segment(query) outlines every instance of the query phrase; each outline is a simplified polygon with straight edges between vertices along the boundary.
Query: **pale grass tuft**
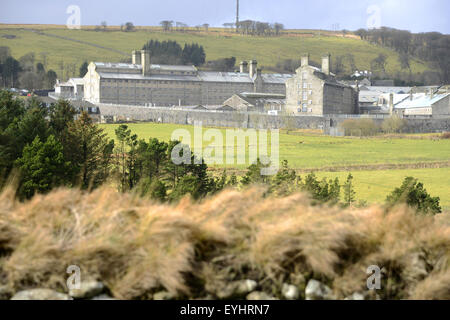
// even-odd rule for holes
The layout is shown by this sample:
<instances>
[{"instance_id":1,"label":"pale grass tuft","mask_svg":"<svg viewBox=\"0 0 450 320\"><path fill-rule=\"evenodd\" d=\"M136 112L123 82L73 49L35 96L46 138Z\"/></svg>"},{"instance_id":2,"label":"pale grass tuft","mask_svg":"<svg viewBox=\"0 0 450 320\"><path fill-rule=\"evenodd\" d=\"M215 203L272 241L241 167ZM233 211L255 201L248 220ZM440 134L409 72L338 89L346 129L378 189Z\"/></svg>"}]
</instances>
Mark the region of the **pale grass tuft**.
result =
<instances>
[{"instance_id":1,"label":"pale grass tuft","mask_svg":"<svg viewBox=\"0 0 450 320\"><path fill-rule=\"evenodd\" d=\"M307 195L297 194L283 198L265 197L265 188L254 188L244 191L228 190L197 203L187 198L175 205L161 204L129 194L121 194L107 187L87 193L72 189L58 189L47 195L38 195L26 203L16 202L11 187L0 193L0 283L6 283L15 290L33 287L47 287L65 291L66 269L69 265L81 266L82 277L96 278L104 282L115 297L126 299L146 299L159 290L166 290L180 297L203 297L208 290L228 281L253 279L279 295L281 284L300 274L307 279L314 278L324 281L331 286L338 297L342 298L355 292L366 290L367 266L378 265L384 269L384 286L380 294L385 299L410 298L439 299L448 298L450 266L450 220L446 214L435 217L421 217L405 207L398 207L388 212L377 206L361 209L343 209L325 206L311 206Z\"/></svg>"}]
</instances>

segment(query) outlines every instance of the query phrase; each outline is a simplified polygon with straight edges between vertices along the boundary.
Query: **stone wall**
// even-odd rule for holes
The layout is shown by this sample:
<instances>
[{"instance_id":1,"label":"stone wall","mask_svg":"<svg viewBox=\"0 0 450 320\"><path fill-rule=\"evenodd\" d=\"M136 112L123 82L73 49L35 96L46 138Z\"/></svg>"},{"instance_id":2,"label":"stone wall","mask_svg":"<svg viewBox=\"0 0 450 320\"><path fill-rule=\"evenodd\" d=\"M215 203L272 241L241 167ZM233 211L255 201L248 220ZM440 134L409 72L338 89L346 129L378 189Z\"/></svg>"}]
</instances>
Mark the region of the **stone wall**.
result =
<instances>
[{"instance_id":1,"label":"stone wall","mask_svg":"<svg viewBox=\"0 0 450 320\"><path fill-rule=\"evenodd\" d=\"M266 114L254 113L228 112L174 109L151 107L141 107L99 104L100 115L108 117L114 116L119 119L145 121L153 122L192 125L196 121L201 121L204 126L232 127L239 128L272 129L282 128L317 129L321 129L326 130L329 125L330 121L323 117L298 117L276 116Z\"/></svg>"},{"instance_id":2,"label":"stone wall","mask_svg":"<svg viewBox=\"0 0 450 320\"><path fill-rule=\"evenodd\" d=\"M193 110L174 109L150 107L141 107L112 105L98 104L101 116L113 116L127 120L132 120L190 125L199 120L205 126L266 129L321 129L327 134L332 133L334 129L339 127L341 123L347 119L343 117L298 116L275 116L266 114L254 113L209 111ZM429 133L450 131L450 117L446 118L406 119L408 133ZM381 124L384 119L373 119L376 123Z\"/></svg>"}]
</instances>

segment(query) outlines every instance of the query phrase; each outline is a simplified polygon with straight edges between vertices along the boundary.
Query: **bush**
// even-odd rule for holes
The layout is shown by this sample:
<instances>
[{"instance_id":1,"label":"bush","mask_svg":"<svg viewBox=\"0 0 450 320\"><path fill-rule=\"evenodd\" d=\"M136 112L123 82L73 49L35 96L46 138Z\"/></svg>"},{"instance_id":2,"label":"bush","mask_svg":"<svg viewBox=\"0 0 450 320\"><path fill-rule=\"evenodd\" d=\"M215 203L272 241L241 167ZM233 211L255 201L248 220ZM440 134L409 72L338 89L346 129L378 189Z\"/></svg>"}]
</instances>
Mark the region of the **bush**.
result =
<instances>
[{"instance_id":1,"label":"bush","mask_svg":"<svg viewBox=\"0 0 450 320\"><path fill-rule=\"evenodd\" d=\"M371 119L349 119L342 122L341 126L345 131L345 136L372 136L377 134L380 130L379 126Z\"/></svg>"},{"instance_id":2,"label":"bush","mask_svg":"<svg viewBox=\"0 0 450 320\"><path fill-rule=\"evenodd\" d=\"M440 197L431 197L427 192L422 183L418 182L418 180L412 177L407 177L400 188L396 188L387 198L387 202L390 207L394 206L400 203L405 203L409 206L417 210L418 213L426 214L430 214L434 215L442 212L439 202L440 202Z\"/></svg>"},{"instance_id":3,"label":"bush","mask_svg":"<svg viewBox=\"0 0 450 320\"><path fill-rule=\"evenodd\" d=\"M450 139L450 132L446 132L442 134L441 139Z\"/></svg>"},{"instance_id":4,"label":"bush","mask_svg":"<svg viewBox=\"0 0 450 320\"><path fill-rule=\"evenodd\" d=\"M393 115L393 116L384 120L381 126L382 131L385 133L399 133L403 132L406 126L406 121L398 116L397 115Z\"/></svg>"}]
</instances>

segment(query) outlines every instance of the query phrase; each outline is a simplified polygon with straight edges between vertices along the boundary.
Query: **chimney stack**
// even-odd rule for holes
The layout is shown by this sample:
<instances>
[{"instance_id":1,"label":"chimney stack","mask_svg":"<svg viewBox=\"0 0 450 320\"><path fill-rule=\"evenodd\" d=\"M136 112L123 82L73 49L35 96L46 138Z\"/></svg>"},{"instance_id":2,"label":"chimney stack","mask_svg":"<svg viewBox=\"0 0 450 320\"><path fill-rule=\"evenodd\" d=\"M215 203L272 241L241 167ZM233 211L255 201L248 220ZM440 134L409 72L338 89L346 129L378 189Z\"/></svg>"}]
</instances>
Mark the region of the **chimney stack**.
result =
<instances>
[{"instance_id":1,"label":"chimney stack","mask_svg":"<svg viewBox=\"0 0 450 320\"><path fill-rule=\"evenodd\" d=\"M309 64L309 54L305 54L307 55L303 55L301 58L301 67L308 66Z\"/></svg>"},{"instance_id":2,"label":"chimney stack","mask_svg":"<svg viewBox=\"0 0 450 320\"><path fill-rule=\"evenodd\" d=\"M142 72L143 76L146 76L150 74L151 63L150 62L150 52L147 50L142 50L141 52L141 56Z\"/></svg>"},{"instance_id":3,"label":"chimney stack","mask_svg":"<svg viewBox=\"0 0 450 320\"><path fill-rule=\"evenodd\" d=\"M132 50L132 64L139 65L141 64L141 55L139 51L134 50L133 52Z\"/></svg>"},{"instance_id":4,"label":"chimney stack","mask_svg":"<svg viewBox=\"0 0 450 320\"><path fill-rule=\"evenodd\" d=\"M331 55L329 54L327 54L322 57L322 72L326 74L326 75L330 75L331 59Z\"/></svg>"},{"instance_id":5,"label":"chimney stack","mask_svg":"<svg viewBox=\"0 0 450 320\"><path fill-rule=\"evenodd\" d=\"M257 61L255 60L251 60L249 64L250 65L249 68L249 75L252 79L257 73Z\"/></svg>"},{"instance_id":6,"label":"chimney stack","mask_svg":"<svg viewBox=\"0 0 450 320\"><path fill-rule=\"evenodd\" d=\"M394 94L392 93L390 93L389 98L389 111L391 116L393 115L394 107Z\"/></svg>"},{"instance_id":7,"label":"chimney stack","mask_svg":"<svg viewBox=\"0 0 450 320\"><path fill-rule=\"evenodd\" d=\"M249 72L247 70L248 66L248 62L244 61L243 60L240 64L240 73L245 73Z\"/></svg>"}]
</instances>

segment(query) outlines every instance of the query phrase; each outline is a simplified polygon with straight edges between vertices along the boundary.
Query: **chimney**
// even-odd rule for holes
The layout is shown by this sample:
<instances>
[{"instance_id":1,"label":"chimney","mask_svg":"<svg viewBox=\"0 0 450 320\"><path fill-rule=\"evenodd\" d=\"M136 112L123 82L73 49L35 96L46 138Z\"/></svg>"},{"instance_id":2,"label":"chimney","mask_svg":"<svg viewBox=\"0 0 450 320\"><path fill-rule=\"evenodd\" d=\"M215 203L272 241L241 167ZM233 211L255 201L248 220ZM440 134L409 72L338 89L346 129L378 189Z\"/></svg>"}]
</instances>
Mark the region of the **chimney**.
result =
<instances>
[{"instance_id":1,"label":"chimney","mask_svg":"<svg viewBox=\"0 0 450 320\"><path fill-rule=\"evenodd\" d=\"M331 55L329 54L327 54L322 57L322 72L326 74L326 75L330 75L331 59Z\"/></svg>"},{"instance_id":2,"label":"chimney","mask_svg":"<svg viewBox=\"0 0 450 320\"><path fill-rule=\"evenodd\" d=\"M309 54L305 54L307 55L303 55L301 58L301 67L308 66L309 64Z\"/></svg>"},{"instance_id":3,"label":"chimney","mask_svg":"<svg viewBox=\"0 0 450 320\"><path fill-rule=\"evenodd\" d=\"M247 70L248 66L248 62L244 61L243 60L240 64L240 73L245 73L249 72Z\"/></svg>"},{"instance_id":4,"label":"chimney","mask_svg":"<svg viewBox=\"0 0 450 320\"><path fill-rule=\"evenodd\" d=\"M143 50L142 49L141 54L142 73L145 76L150 74L151 63L150 62L150 52L147 50Z\"/></svg>"},{"instance_id":5,"label":"chimney","mask_svg":"<svg viewBox=\"0 0 450 320\"><path fill-rule=\"evenodd\" d=\"M252 79L256 74L257 72L257 61L255 60L251 60L249 64L250 65L249 68L249 75Z\"/></svg>"},{"instance_id":6,"label":"chimney","mask_svg":"<svg viewBox=\"0 0 450 320\"><path fill-rule=\"evenodd\" d=\"M141 64L141 56L139 51L134 50L133 52L132 50L132 64L139 65Z\"/></svg>"},{"instance_id":7,"label":"chimney","mask_svg":"<svg viewBox=\"0 0 450 320\"><path fill-rule=\"evenodd\" d=\"M392 93L390 93L389 98L389 112L391 116L393 115L394 107L394 94Z\"/></svg>"}]
</instances>

